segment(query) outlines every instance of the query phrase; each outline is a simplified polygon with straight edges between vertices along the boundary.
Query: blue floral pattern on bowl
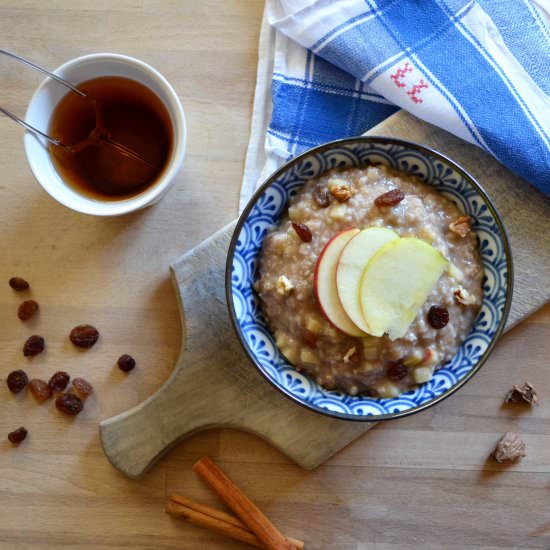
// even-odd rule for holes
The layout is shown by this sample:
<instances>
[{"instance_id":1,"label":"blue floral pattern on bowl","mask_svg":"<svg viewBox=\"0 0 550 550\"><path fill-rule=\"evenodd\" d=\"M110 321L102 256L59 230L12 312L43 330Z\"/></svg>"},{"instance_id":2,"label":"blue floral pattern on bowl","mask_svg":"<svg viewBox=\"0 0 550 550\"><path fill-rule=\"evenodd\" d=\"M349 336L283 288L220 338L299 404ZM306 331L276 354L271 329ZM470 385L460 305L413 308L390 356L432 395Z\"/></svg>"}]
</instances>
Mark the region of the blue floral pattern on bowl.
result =
<instances>
[{"instance_id":1,"label":"blue floral pattern on bowl","mask_svg":"<svg viewBox=\"0 0 550 550\"><path fill-rule=\"evenodd\" d=\"M482 366L503 329L511 301L512 269L510 250L506 234L498 213L478 183L455 163L436 152L415 144L396 139L363 137L343 140L320 146L292 160L274 174L257 192L241 216L229 251L226 278L230 315L245 349L262 374L277 388L297 402L318 412L345 419L360 420L376 420L403 416L430 406L458 389ZM267 231L277 223L290 198L301 185L333 168L362 167L375 163L380 163L416 176L434 187L466 214L473 218L484 268L484 299L474 326L454 357L435 373L430 381L395 398L382 399L350 395L325 389L304 373L297 372L281 354L268 328L253 287L257 274L257 258Z\"/></svg>"}]
</instances>

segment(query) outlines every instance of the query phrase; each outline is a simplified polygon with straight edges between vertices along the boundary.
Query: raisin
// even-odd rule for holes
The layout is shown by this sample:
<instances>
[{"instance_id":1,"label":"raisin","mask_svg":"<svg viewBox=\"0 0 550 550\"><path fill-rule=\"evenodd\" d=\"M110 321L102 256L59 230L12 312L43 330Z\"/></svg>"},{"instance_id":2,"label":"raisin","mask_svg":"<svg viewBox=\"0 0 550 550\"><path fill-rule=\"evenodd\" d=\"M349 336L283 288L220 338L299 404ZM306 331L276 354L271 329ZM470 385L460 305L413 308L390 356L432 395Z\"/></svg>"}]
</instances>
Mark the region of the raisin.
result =
<instances>
[{"instance_id":1,"label":"raisin","mask_svg":"<svg viewBox=\"0 0 550 550\"><path fill-rule=\"evenodd\" d=\"M45 341L43 337L36 335L31 335L26 341L23 347L23 356L34 356L42 353L45 347Z\"/></svg>"},{"instance_id":2,"label":"raisin","mask_svg":"<svg viewBox=\"0 0 550 550\"><path fill-rule=\"evenodd\" d=\"M57 409L61 412L65 414L74 416L80 413L83 408L83 403L81 399L75 395L70 393L64 393L57 397L55 404Z\"/></svg>"},{"instance_id":3,"label":"raisin","mask_svg":"<svg viewBox=\"0 0 550 550\"><path fill-rule=\"evenodd\" d=\"M394 206L401 202L404 199L405 195L403 192L397 189L393 189L381 195L375 199L375 205L379 207L389 207Z\"/></svg>"},{"instance_id":4,"label":"raisin","mask_svg":"<svg viewBox=\"0 0 550 550\"><path fill-rule=\"evenodd\" d=\"M305 345L311 348L315 349L317 345L317 341L318 339L316 335L312 332L305 328L301 330L301 338Z\"/></svg>"},{"instance_id":5,"label":"raisin","mask_svg":"<svg viewBox=\"0 0 550 550\"><path fill-rule=\"evenodd\" d=\"M25 321L31 319L35 315L39 308L38 303L34 300L27 300L20 304L17 313L19 319Z\"/></svg>"},{"instance_id":6,"label":"raisin","mask_svg":"<svg viewBox=\"0 0 550 550\"><path fill-rule=\"evenodd\" d=\"M370 386L366 385L364 387L359 390L358 395L366 397L378 397L379 395L376 389Z\"/></svg>"},{"instance_id":7,"label":"raisin","mask_svg":"<svg viewBox=\"0 0 550 550\"><path fill-rule=\"evenodd\" d=\"M58 371L52 375L48 383L52 391L57 392L61 392L65 390L70 380L70 375L66 372L62 371Z\"/></svg>"},{"instance_id":8,"label":"raisin","mask_svg":"<svg viewBox=\"0 0 550 550\"><path fill-rule=\"evenodd\" d=\"M311 242L312 238L312 234L311 231L307 225L300 223L298 223L292 222L292 226L299 237L303 242Z\"/></svg>"},{"instance_id":9,"label":"raisin","mask_svg":"<svg viewBox=\"0 0 550 550\"><path fill-rule=\"evenodd\" d=\"M449 320L449 313L447 309L443 307L437 306L432 306L429 310L427 315L428 321L432 328L436 329L440 329L444 327L448 324Z\"/></svg>"},{"instance_id":10,"label":"raisin","mask_svg":"<svg viewBox=\"0 0 550 550\"><path fill-rule=\"evenodd\" d=\"M124 354L118 358L117 364L120 369L124 372L129 372L135 368L136 364L136 363L135 359L131 356L127 354Z\"/></svg>"},{"instance_id":11,"label":"raisin","mask_svg":"<svg viewBox=\"0 0 550 550\"><path fill-rule=\"evenodd\" d=\"M319 186L314 189L313 194L313 198L316 204L321 208L327 208L331 204L332 200L332 196L328 189L324 187Z\"/></svg>"},{"instance_id":12,"label":"raisin","mask_svg":"<svg viewBox=\"0 0 550 550\"><path fill-rule=\"evenodd\" d=\"M80 399L84 401L93 391L93 386L83 378L74 378L72 384L75 392Z\"/></svg>"},{"instance_id":13,"label":"raisin","mask_svg":"<svg viewBox=\"0 0 550 550\"><path fill-rule=\"evenodd\" d=\"M90 325L78 325L71 330L70 335L70 339L72 343L78 347L85 348L91 348L97 341L99 337L99 333L97 329Z\"/></svg>"},{"instance_id":14,"label":"raisin","mask_svg":"<svg viewBox=\"0 0 550 550\"><path fill-rule=\"evenodd\" d=\"M15 394L19 393L27 386L28 382L28 377L26 373L22 370L16 370L11 372L8 376L6 381L9 391Z\"/></svg>"},{"instance_id":15,"label":"raisin","mask_svg":"<svg viewBox=\"0 0 550 550\"><path fill-rule=\"evenodd\" d=\"M8 434L8 439L11 443L16 444L18 444L22 442L27 436L28 432L24 427L21 427L13 431Z\"/></svg>"},{"instance_id":16,"label":"raisin","mask_svg":"<svg viewBox=\"0 0 550 550\"><path fill-rule=\"evenodd\" d=\"M34 398L40 401L44 401L48 399L52 396L52 391L51 387L47 383L42 380L38 379L32 379L29 383L29 388Z\"/></svg>"},{"instance_id":17,"label":"raisin","mask_svg":"<svg viewBox=\"0 0 550 550\"><path fill-rule=\"evenodd\" d=\"M9 279L9 285L13 290L18 291L23 291L28 289L29 288L29 284L25 279L18 277L14 277Z\"/></svg>"},{"instance_id":18,"label":"raisin","mask_svg":"<svg viewBox=\"0 0 550 550\"><path fill-rule=\"evenodd\" d=\"M401 362L395 362L393 361L388 364L386 371L387 378L392 381L396 381L396 382L401 380L407 376L409 372L409 368Z\"/></svg>"}]
</instances>

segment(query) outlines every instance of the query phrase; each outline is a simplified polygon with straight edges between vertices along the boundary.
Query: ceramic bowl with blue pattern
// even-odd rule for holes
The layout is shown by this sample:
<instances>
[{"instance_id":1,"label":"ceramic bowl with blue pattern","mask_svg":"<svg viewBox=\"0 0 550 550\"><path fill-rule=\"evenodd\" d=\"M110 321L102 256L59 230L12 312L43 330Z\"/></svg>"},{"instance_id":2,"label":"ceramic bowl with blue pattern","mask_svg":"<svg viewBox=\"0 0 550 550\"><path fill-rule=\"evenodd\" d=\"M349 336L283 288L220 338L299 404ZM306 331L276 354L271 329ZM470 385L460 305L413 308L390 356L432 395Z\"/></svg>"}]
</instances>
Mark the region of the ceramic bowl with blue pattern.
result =
<instances>
[{"instance_id":1,"label":"ceramic bowl with blue pattern","mask_svg":"<svg viewBox=\"0 0 550 550\"><path fill-rule=\"evenodd\" d=\"M229 249L226 270L226 290L230 317L243 347L260 373L280 391L295 402L319 413L346 420L374 421L400 417L428 408L452 394L470 380L486 361L504 327L512 299L513 270L509 243L501 218L492 201L477 181L461 167L440 153L415 143L384 137L358 137L331 142L312 149L291 160L273 174L256 192L240 216ZM264 238L269 229L277 224L290 199L301 185L335 168L363 167L375 163L380 163L414 176L433 186L473 220L473 228L477 235L484 271L483 285L484 297L480 311L470 332L454 357L435 372L431 380L395 398L378 398L350 395L323 388L305 373L298 372L281 354L269 329L253 287L257 275L257 261Z\"/></svg>"}]
</instances>

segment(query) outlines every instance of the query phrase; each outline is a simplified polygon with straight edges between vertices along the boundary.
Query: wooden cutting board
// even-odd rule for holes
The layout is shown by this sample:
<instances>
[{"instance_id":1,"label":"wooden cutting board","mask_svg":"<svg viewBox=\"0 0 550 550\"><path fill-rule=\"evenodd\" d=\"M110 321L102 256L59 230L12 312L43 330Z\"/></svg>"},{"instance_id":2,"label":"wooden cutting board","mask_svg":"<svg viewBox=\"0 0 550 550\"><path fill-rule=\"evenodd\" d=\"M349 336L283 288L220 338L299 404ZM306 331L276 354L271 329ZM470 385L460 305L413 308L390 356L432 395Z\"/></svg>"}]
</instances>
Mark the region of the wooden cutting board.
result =
<instances>
[{"instance_id":1,"label":"wooden cutting board","mask_svg":"<svg viewBox=\"0 0 550 550\"><path fill-rule=\"evenodd\" d=\"M214 427L230 427L243 429L264 438L304 468L312 469L376 424L345 421L325 417L295 404L275 390L255 369L242 349L230 324L225 300L224 271L227 252L235 221L184 255L171 266L172 279L179 299L184 335L182 352L171 376L158 391L138 406L100 424L100 436L105 453L114 466L130 477L139 477L166 451L195 432ZM550 200L505 169L481 150L403 112L399 112L368 132L369 135L382 135L405 138L438 149L460 163L478 179L494 199L503 216L511 240L515 264L515 289L508 329L550 299L550 250L545 240L550 218Z\"/></svg>"}]
</instances>

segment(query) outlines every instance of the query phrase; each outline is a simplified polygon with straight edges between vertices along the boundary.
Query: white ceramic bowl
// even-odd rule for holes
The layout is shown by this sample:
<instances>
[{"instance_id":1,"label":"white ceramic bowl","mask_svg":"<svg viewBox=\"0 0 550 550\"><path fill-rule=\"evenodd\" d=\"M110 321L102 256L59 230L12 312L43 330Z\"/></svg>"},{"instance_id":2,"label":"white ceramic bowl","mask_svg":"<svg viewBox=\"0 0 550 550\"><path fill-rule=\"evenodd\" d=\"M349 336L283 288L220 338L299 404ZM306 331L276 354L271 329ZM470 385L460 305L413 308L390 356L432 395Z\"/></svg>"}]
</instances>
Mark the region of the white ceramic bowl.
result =
<instances>
[{"instance_id":1,"label":"white ceramic bowl","mask_svg":"<svg viewBox=\"0 0 550 550\"><path fill-rule=\"evenodd\" d=\"M183 109L177 94L167 80L157 71L146 63L128 56L110 53L99 53L79 57L64 64L53 72L76 85L87 80L103 76L117 76L129 78L140 82L154 92L163 102L170 116L173 130L173 146L167 166L156 182L138 195L118 200L102 201L80 193L65 182L55 168L44 140L30 133L25 133L24 144L26 157L34 176L47 193L62 204L76 211L97 216L115 216L129 213L155 203L166 193L182 166L186 147L186 123ZM25 120L38 129L47 132L51 117L56 105L70 90L48 77L41 84L34 94L28 107Z\"/></svg>"}]
</instances>

